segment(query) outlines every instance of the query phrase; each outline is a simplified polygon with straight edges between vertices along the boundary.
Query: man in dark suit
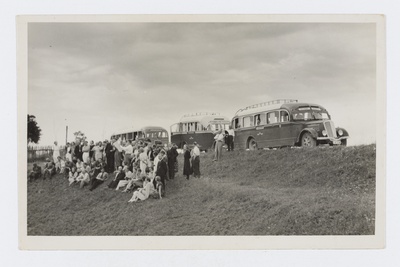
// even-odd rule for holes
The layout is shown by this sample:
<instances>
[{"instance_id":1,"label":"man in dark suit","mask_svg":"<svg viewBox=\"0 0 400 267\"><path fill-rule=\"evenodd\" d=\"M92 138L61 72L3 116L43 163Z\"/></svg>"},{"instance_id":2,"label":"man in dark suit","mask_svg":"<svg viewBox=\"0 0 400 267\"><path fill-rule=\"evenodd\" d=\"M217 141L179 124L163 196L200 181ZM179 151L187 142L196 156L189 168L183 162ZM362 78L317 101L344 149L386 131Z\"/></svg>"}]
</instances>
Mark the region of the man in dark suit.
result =
<instances>
[{"instance_id":1,"label":"man in dark suit","mask_svg":"<svg viewBox=\"0 0 400 267\"><path fill-rule=\"evenodd\" d=\"M166 162L165 151L163 150L162 149L158 155L159 159L157 166L156 176L159 176L164 187L165 189L165 181L167 177L168 167Z\"/></svg>"},{"instance_id":2,"label":"man in dark suit","mask_svg":"<svg viewBox=\"0 0 400 267\"><path fill-rule=\"evenodd\" d=\"M106 139L105 144L105 145L106 163L106 170L108 173L112 173L113 172L115 167L114 166L114 153L115 151L112 145L113 144L111 144L114 140L115 139L111 139L111 143L110 142L109 143Z\"/></svg>"},{"instance_id":3,"label":"man in dark suit","mask_svg":"<svg viewBox=\"0 0 400 267\"><path fill-rule=\"evenodd\" d=\"M122 166L119 166L117 171L115 172L115 176L113 180L109 183L108 187L112 189L115 189L117 186L120 180L123 180L125 177L125 173L122 168Z\"/></svg>"}]
</instances>

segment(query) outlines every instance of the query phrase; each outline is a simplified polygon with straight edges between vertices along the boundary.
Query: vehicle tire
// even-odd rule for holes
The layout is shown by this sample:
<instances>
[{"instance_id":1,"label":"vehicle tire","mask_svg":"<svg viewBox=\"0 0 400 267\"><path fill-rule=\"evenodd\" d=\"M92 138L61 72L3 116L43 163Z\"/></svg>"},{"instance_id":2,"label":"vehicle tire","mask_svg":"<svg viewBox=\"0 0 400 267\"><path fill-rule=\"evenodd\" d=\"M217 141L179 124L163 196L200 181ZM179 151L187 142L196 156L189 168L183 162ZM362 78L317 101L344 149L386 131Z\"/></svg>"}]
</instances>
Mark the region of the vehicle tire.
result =
<instances>
[{"instance_id":1,"label":"vehicle tire","mask_svg":"<svg viewBox=\"0 0 400 267\"><path fill-rule=\"evenodd\" d=\"M341 142L342 147L343 146L347 146L347 139L342 139Z\"/></svg>"},{"instance_id":2,"label":"vehicle tire","mask_svg":"<svg viewBox=\"0 0 400 267\"><path fill-rule=\"evenodd\" d=\"M248 145L249 150L258 150L258 146L257 143L254 138L251 138L250 140L249 138Z\"/></svg>"},{"instance_id":3,"label":"vehicle tire","mask_svg":"<svg viewBox=\"0 0 400 267\"><path fill-rule=\"evenodd\" d=\"M301 138L301 146L304 147L315 147L317 146L317 142L316 141L312 136L310 133L307 132L303 134Z\"/></svg>"}]
</instances>

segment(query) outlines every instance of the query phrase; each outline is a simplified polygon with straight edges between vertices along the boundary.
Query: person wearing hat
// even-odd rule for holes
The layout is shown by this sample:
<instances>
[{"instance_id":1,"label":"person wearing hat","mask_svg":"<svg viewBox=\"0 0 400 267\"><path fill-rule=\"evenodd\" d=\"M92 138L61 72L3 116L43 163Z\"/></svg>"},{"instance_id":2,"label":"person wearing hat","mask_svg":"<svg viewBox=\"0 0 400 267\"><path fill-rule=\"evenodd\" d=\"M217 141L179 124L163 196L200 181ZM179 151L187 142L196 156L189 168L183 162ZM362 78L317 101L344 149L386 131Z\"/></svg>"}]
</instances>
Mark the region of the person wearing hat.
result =
<instances>
[{"instance_id":1,"label":"person wearing hat","mask_svg":"<svg viewBox=\"0 0 400 267\"><path fill-rule=\"evenodd\" d=\"M196 178L200 178L200 150L198 146L197 142L194 142L193 144L194 146L191 152L192 164L194 177Z\"/></svg>"}]
</instances>

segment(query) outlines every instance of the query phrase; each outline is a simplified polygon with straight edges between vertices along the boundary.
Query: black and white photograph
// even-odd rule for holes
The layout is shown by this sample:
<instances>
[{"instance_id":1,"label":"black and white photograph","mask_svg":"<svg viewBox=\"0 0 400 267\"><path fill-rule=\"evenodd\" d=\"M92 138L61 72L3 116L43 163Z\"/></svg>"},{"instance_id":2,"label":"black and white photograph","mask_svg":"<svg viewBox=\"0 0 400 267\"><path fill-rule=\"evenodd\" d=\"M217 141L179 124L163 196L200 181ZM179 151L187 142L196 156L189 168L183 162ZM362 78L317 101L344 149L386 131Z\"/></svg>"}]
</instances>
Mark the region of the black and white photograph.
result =
<instances>
[{"instance_id":1,"label":"black and white photograph","mask_svg":"<svg viewBox=\"0 0 400 267\"><path fill-rule=\"evenodd\" d=\"M384 17L376 15L354 16L242 16L182 16L130 15L124 16L20 16L17 21L20 70L19 105L19 150L20 235L22 248L52 249L43 239L72 241L57 243L53 248L112 248L109 240L127 238L118 248L133 249L199 249L328 248L380 248L384 247L385 125L384 38Z\"/></svg>"}]
</instances>

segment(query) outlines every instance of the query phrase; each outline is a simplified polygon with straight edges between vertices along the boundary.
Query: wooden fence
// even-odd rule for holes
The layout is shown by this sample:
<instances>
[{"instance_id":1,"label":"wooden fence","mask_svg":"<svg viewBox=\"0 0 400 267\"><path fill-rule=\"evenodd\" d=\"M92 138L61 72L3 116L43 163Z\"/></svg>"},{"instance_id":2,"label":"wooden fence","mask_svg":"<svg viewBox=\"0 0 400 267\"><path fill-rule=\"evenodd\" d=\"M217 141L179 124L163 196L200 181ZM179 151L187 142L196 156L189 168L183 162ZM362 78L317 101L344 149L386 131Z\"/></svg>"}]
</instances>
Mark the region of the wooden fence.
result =
<instances>
[{"instance_id":1,"label":"wooden fence","mask_svg":"<svg viewBox=\"0 0 400 267\"><path fill-rule=\"evenodd\" d=\"M27 151L28 162L41 161L45 160L47 158L52 158L53 154L53 147L51 146L28 146ZM60 157L64 157L66 152L65 150L65 146L60 146Z\"/></svg>"}]
</instances>

